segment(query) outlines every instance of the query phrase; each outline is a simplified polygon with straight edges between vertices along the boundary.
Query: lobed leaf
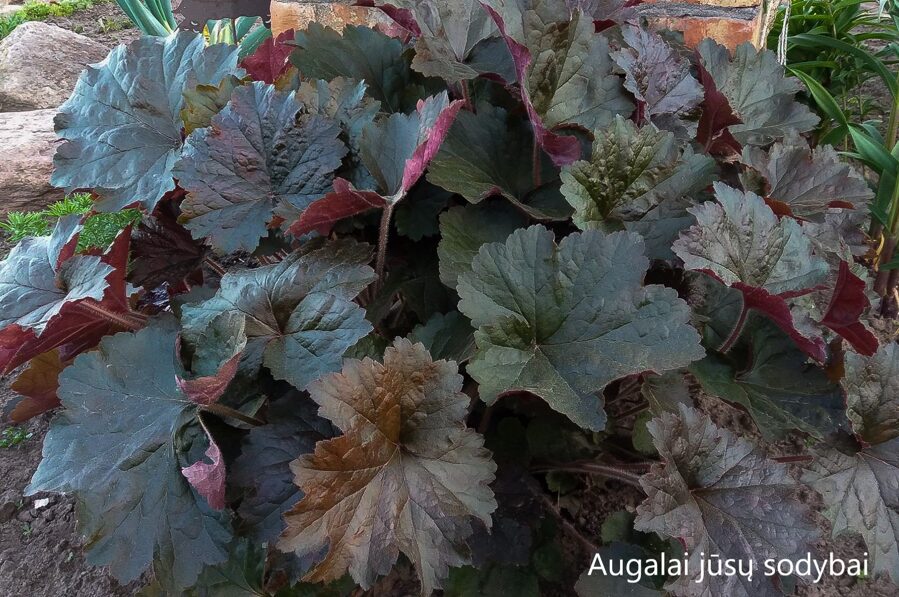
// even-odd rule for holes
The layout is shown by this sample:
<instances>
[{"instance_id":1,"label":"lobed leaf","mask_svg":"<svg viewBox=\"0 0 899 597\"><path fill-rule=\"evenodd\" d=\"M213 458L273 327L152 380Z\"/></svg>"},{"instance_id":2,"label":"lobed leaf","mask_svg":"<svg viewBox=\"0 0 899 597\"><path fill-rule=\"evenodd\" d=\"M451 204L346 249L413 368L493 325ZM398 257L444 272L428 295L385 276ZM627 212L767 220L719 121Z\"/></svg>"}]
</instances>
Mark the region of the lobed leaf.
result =
<instances>
[{"instance_id":1,"label":"lobed leaf","mask_svg":"<svg viewBox=\"0 0 899 597\"><path fill-rule=\"evenodd\" d=\"M103 62L89 67L83 72L70 98L61 107L55 121L58 136L66 141L56 151L52 183L70 192L79 189L92 189L102 197L95 205L99 211L117 211L137 202L150 212L162 196L175 188L172 171L182 146L180 113L184 104L183 92L191 82L203 85L218 85L226 76L237 73L237 46L216 45L206 48L202 35L189 32L178 32L168 37L143 37L126 46L117 46Z\"/></svg>"},{"instance_id":2,"label":"lobed leaf","mask_svg":"<svg viewBox=\"0 0 899 597\"><path fill-rule=\"evenodd\" d=\"M247 346L242 363L243 370L253 374L264 364L277 379L282 379L301 389L322 375L338 368L344 352L373 328L364 318L365 312L352 302L353 298L373 280L373 272L366 264L370 259L370 250L349 240L310 246L291 255L278 264L226 274L216 295L203 302L182 307L182 321L185 341L192 346L199 346L199 336L214 318L225 313L241 314L246 317Z\"/></svg>"},{"instance_id":3,"label":"lobed leaf","mask_svg":"<svg viewBox=\"0 0 899 597\"><path fill-rule=\"evenodd\" d=\"M467 111L460 112L429 168L427 178L432 183L464 197L471 203L478 203L492 195L501 195L527 214L538 219L564 220L570 216L571 210L559 193L557 179L557 170L541 159L539 174L533 171L532 149L534 141L533 133L527 122L509 115L505 109L482 103L476 113Z\"/></svg>"},{"instance_id":4,"label":"lobed leaf","mask_svg":"<svg viewBox=\"0 0 899 597\"><path fill-rule=\"evenodd\" d=\"M740 122L728 125L729 133L742 145L766 145L783 135L784 130L794 129L800 132L808 132L818 124L819 118L804 105L794 100L795 95L804 89L799 79L785 76L783 66L778 63L775 53L767 50L760 51L747 42L737 46L732 60L727 48L710 39L705 39L698 45L697 52L703 69L708 73L716 88L725 98Z\"/></svg>"},{"instance_id":5,"label":"lobed leaf","mask_svg":"<svg viewBox=\"0 0 899 597\"><path fill-rule=\"evenodd\" d=\"M471 270L472 261L482 245L494 242L503 242L514 230L526 226L528 220L524 215L507 205L489 203L473 206L455 207L442 214L440 218L440 229L441 237L438 248L440 280L448 287L455 289L460 275Z\"/></svg>"},{"instance_id":6,"label":"lobed leaf","mask_svg":"<svg viewBox=\"0 0 899 597\"><path fill-rule=\"evenodd\" d=\"M331 184L333 172L339 167L348 150L338 138L340 130L332 120L316 115L302 115L294 93L281 93L272 86L258 82L236 89L227 107L213 119L211 128L195 130L187 139L182 157L175 170L179 183L188 193L181 207L187 227L196 238L205 238L215 248L227 253L239 250L253 251L267 232L267 224L284 205L290 211L301 211L326 193Z\"/></svg>"},{"instance_id":7,"label":"lobed leaf","mask_svg":"<svg viewBox=\"0 0 899 597\"><path fill-rule=\"evenodd\" d=\"M839 386L830 380L823 369L807 362L807 356L796 348L789 338L770 323L763 320L747 326L746 350L749 354L744 358L730 358L714 353L689 368L706 392L742 406L750 413L763 437L770 441L782 439L792 430L800 430L820 440L844 426L843 397Z\"/></svg>"},{"instance_id":8,"label":"lobed leaf","mask_svg":"<svg viewBox=\"0 0 899 597\"><path fill-rule=\"evenodd\" d=\"M175 287L187 277L201 267L204 260L209 255L209 249L193 238L190 232L179 224L169 210L158 209L153 216L145 217L132 234L131 246L132 254L128 276L130 282L149 289L154 289L165 283Z\"/></svg>"},{"instance_id":9,"label":"lobed leaf","mask_svg":"<svg viewBox=\"0 0 899 597\"><path fill-rule=\"evenodd\" d=\"M389 572L401 551L414 563L422 584L421 595L430 595L448 574L448 568L471 562L465 539L472 534L471 518L479 519L488 526L496 503L489 485L496 469L480 435L464 426L469 398L461 392L462 379L454 362L434 361L422 345L398 338L385 352L383 364L370 360L346 360L343 371L326 377L310 385L310 395L320 406L320 414L340 428L345 435L318 443L313 454L300 457L291 464L297 484L306 495L285 517L287 525L278 546L301 555L315 553L327 545L328 553L304 579L315 582L335 580L348 571L363 588L370 588L377 576Z\"/></svg>"},{"instance_id":10,"label":"lobed leaf","mask_svg":"<svg viewBox=\"0 0 899 597\"><path fill-rule=\"evenodd\" d=\"M608 125L616 115L630 115L634 105L621 89L621 80L612 71L612 61L608 42L604 36L596 34L592 17L584 13L578 3L567 4L564 0L522 0L518 2L503 2L491 0L483 3L495 21L511 52L521 88L522 100L532 123L536 140L558 166L572 163L580 157L580 145L575 137L558 133L554 129L578 127L592 132Z\"/></svg>"},{"instance_id":11,"label":"lobed leaf","mask_svg":"<svg viewBox=\"0 0 899 597\"><path fill-rule=\"evenodd\" d=\"M711 184L715 167L714 161L706 156L679 151L673 133L660 131L650 124L639 129L630 121L617 116L609 128L596 131L590 160L577 162L563 168L561 175L563 196L574 209L574 223L583 230L594 228L615 229L626 221L637 221L666 200L672 201L695 194Z\"/></svg>"},{"instance_id":12,"label":"lobed leaf","mask_svg":"<svg viewBox=\"0 0 899 597\"><path fill-rule=\"evenodd\" d=\"M899 578L899 443L899 404L896 400L897 393L895 372L899 366L899 352L894 342L880 348L874 356L869 358L850 353L846 355L846 375L843 381L848 415L858 442L840 442L830 445L819 445L812 449L814 458L801 478L821 494L825 505L824 513L832 523L834 537L847 533L859 534L866 543L872 575L884 572L894 579Z\"/></svg>"},{"instance_id":13,"label":"lobed leaf","mask_svg":"<svg viewBox=\"0 0 899 597\"><path fill-rule=\"evenodd\" d=\"M339 77L365 82L372 97L381 103L382 108L388 112L402 112L414 107L419 100L427 96L427 92L415 77L401 42L373 29L349 25L340 33L313 22L303 31L297 32L294 43L298 47L291 56L291 61L306 78L330 80Z\"/></svg>"},{"instance_id":14,"label":"lobed leaf","mask_svg":"<svg viewBox=\"0 0 899 597\"><path fill-rule=\"evenodd\" d=\"M472 263L472 271L460 274L457 290L460 296L459 310L473 321L478 351L466 370L480 385L479 394L489 404L505 393L525 391L535 394L583 428L603 430L606 419L598 393L614 379L649 370L660 372L683 366L703 356L698 334L689 324L689 309L673 290L654 285L644 287L641 283L649 264L643 253L643 243L637 235L622 232L606 235L596 230L570 235L556 245L551 232L539 225L513 232L504 242L482 246Z\"/></svg>"},{"instance_id":15,"label":"lobed leaf","mask_svg":"<svg viewBox=\"0 0 899 597\"><path fill-rule=\"evenodd\" d=\"M655 446L663 460L641 478L641 484L648 497L637 509L635 529L680 539L689 558L688 573L665 587L677 595L728 595L745 597L778 596L782 594L770 577L756 573L751 580L741 575L705 575L704 582L697 583L705 554L717 554L721 559L730 558L752 563L756 571L763 570L763 562L769 558L795 561L809 553L818 533L811 521L811 512L798 496L799 485L789 476L787 466L765 458L761 450L750 442L714 425L709 418L693 408L681 405L679 414L666 413L647 424Z\"/></svg>"},{"instance_id":16,"label":"lobed leaf","mask_svg":"<svg viewBox=\"0 0 899 597\"><path fill-rule=\"evenodd\" d=\"M743 292L744 310L755 309L766 314L806 352L820 361L824 359L823 340L813 334L810 338L794 322L786 299L809 293L826 279L828 267L823 259L813 254L811 243L795 220L788 218L779 220L762 198L750 192L744 193L721 183L715 183L715 192L719 203L709 202L689 210L697 219L697 224L682 234L673 246L673 250L684 262L686 269L702 271Z\"/></svg>"},{"instance_id":17,"label":"lobed leaf","mask_svg":"<svg viewBox=\"0 0 899 597\"><path fill-rule=\"evenodd\" d=\"M624 87L633 94L638 104L638 113L662 129L691 136L695 133L696 124L687 122L704 98L703 88L690 72L690 63L659 35L651 31L633 26L622 26L621 33L626 46L612 53L613 60L625 73Z\"/></svg>"},{"instance_id":18,"label":"lobed leaf","mask_svg":"<svg viewBox=\"0 0 899 597\"><path fill-rule=\"evenodd\" d=\"M450 102L445 91L440 94L419 102L416 112L409 115L396 112L380 123L374 121L365 127L360 142L361 159L376 182L380 193L360 191L344 180L335 181L334 191L309 206L290 230L296 237L315 229L326 234L337 221L374 208L391 206L401 201L420 178L436 153L463 103L458 100Z\"/></svg>"},{"instance_id":19,"label":"lobed leaf","mask_svg":"<svg viewBox=\"0 0 899 597\"><path fill-rule=\"evenodd\" d=\"M48 238L46 255L39 249L26 260L30 268L16 272L6 270L16 281L11 288L13 296L22 291L19 285L24 279L26 286L34 285L23 297L36 305L41 302L38 298L49 299L61 292L66 293L57 306L45 304L30 316L33 321L42 309L58 310L56 314L43 324L37 319L38 328L15 323L0 330L0 371L9 372L31 359L50 350L59 349L62 360L69 360L81 352L96 345L103 336L135 325L127 317L130 312L129 298L130 292L125 281L128 261L130 228L123 230L104 254L71 256L78 240L77 229L70 227L78 221L77 215L59 220L55 234ZM94 300L95 292L91 290L89 295L73 301L71 291L80 284L83 289L95 287L99 289L99 300ZM16 314L27 302L9 309L6 313ZM58 281L53 278L53 263L59 264ZM85 275L81 283L71 275L79 271ZM73 261L76 267L62 269L64 265ZM103 274L101 279L92 278L93 274ZM29 240L30 251L36 251ZM39 246L42 239L33 239ZM43 266L41 260L50 258ZM125 317L124 328L121 317Z\"/></svg>"},{"instance_id":20,"label":"lobed leaf","mask_svg":"<svg viewBox=\"0 0 899 597\"><path fill-rule=\"evenodd\" d=\"M268 37L264 40L254 53L243 60L240 64L254 80L270 84L274 84L291 68L290 57L294 48L286 42L294 40L295 32L291 29L281 32L276 38Z\"/></svg>"},{"instance_id":21,"label":"lobed leaf","mask_svg":"<svg viewBox=\"0 0 899 597\"><path fill-rule=\"evenodd\" d=\"M436 0L389 0L377 4L405 12L408 18L414 19L415 54L410 67L426 76L440 78L450 83L456 83L486 74L499 74L506 62L511 63L508 53L497 53L490 42L496 33L496 26L478 0L460 0L456 2L440 2ZM486 50L489 54L489 60L485 60L481 54Z\"/></svg>"},{"instance_id":22,"label":"lobed leaf","mask_svg":"<svg viewBox=\"0 0 899 597\"><path fill-rule=\"evenodd\" d=\"M804 219L822 219L829 208L840 207L857 209L864 208L874 196L867 183L849 164L841 162L837 153L831 146L819 146L812 150L796 131L789 131L783 141L774 144L767 152L757 147L746 147L743 151L742 162L759 173L765 183L762 191L767 202L776 213Z\"/></svg>"},{"instance_id":23,"label":"lobed leaf","mask_svg":"<svg viewBox=\"0 0 899 597\"><path fill-rule=\"evenodd\" d=\"M269 424L252 429L243 441L240 456L235 460L231 470L231 481L247 491L238 511L251 537L258 542L271 542L281 534L285 526L282 516L297 504L304 494L294 483L289 463L302 455L311 453L318 442L333 436L331 425L316 415L315 405L304 396L295 391L290 393L271 403L268 410ZM311 566L311 557L305 568Z\"/></svg>"},{"instance_id":24,"label":"lobed leaf","mask_svg":"<svg viewBox=\"0 0 899 597\"><path fill-rule=\"evenodd\" d=\"M152 561L156 577L172 592L192 585L205 565L225 561L231 534L227 517L210 509L205 499L199 498L181 472L183 453L179 447L179 439L196 416L196 406L179 389L176 378L181 373L175 350L177 330L170 319L164 319L138 332L119 334L103 339L98 350L81 356L60 377L59 397L65 409L54 419L44 443L43 459L26 491L29 495L41 491L74 492L79 500L79 525L89 542L88 561L95 565L109 565L115 577L124 583L138 578Z\"/></svg>"}]
</instances>

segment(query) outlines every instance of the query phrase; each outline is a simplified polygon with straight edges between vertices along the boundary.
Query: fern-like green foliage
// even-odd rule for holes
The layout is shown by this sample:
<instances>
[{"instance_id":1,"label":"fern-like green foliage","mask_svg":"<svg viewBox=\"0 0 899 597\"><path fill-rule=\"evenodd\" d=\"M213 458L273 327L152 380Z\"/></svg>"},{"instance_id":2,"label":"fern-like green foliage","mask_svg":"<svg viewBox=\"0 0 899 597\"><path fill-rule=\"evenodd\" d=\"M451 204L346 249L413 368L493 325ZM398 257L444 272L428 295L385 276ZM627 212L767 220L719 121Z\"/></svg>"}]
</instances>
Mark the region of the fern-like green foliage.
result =
<instances>
[{"instance_id":1,"label":"fern-like green foliage","mask_svg":"<svg viewBox=\"0 0 899 597\"><path fill-rule=\"evenodd\" d=\"M45 210L30 212L12 212L8 214L6 221L0 222L0 228L7 233L11 242L15 243L26 237L50 236L55 219L74 214L87 214L92 209L92 199L90 194L76 193L50 205ZM120 212L94 214L85 221L83 231L79 239L78 249L83 250L91 248L106 249L122 229L129 225L138 223L141 218L140 211L133 209L128 209Z\"/></svg>"}]
</instances>

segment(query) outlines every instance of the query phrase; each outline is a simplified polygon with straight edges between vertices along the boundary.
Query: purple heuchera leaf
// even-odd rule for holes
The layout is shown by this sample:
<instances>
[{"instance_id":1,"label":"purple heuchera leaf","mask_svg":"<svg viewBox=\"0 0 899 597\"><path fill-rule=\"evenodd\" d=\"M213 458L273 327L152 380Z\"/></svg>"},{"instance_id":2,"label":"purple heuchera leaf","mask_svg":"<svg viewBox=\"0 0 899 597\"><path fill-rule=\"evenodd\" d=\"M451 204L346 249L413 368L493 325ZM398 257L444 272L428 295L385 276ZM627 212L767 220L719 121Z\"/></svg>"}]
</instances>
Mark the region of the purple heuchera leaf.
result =
<instances>
[{"instance_id":1,"label":"purple heuchera leaf","mask_svg":"<svg viewBox=\"0 0 899 597\"><path fill-rule=\"evenodd\" d=\"M522 100L532 123L536 140L558 166L570 164L580 158L580 143L576 137L553 132L560 128L578 128L591 132L607 125L617 115L630 115L634 105L621 89L620 77L613 73L609 47L606 37L596 34L592 16L585 14L584 8L591 8L591 3L572 2L568 4L562 0L525 0L518 4L490 0L481 2L495 21L511 52L520 84Z\"/></svg>"},{"instance_id":2,"label":"purple heuchera leaf","mask_svg":"<svg viewBox=\"0 0 899 597\"><path fill-rule=\"evenodd\" d=\"M812 130L820 119L804 105L796 101L794 96L805 88L795 77L787 77L774 52L758 49L748 42L739 45L734 51L732 58L730 50L710 39L704 39L697 48L698 60L702 71L706 72L741 122L729 125L728 132L741 145L766 145L783 135L783 131L793 128L801 132ZM703 86L708 83L704 77Z\"/></svg>"},{"instance_id":3,"label":"purple heuchera leaf","mask_svg":"<svg viewBox=\"0 0 899 597\"><path fill-rule=\"evenodd\" d=\"M339 220L376 208L399 203L421 177L442 143L464 102L458 100L450 102L446 92L418 102L417 111L410 115L395 113L382 122L371 122L363 132L360 144L362 161L377 182L380 192L356 190L348 181L337 179L332 192L309 205L299 219L290 228L291 233L298 235L314 230L325 233Z\"/></svg>"},{"instance_id":4,"label":"purple heuchera leaf","mask_svg":"<svg viewBox=\"0 0 899 597\"><path fill-rule=\"evenodd\" d=\"M221 452L219 448L211 436L208 436L210 446L205 453L211 464L201 460L188 467L182 467L182 473L190 483L208 502L211 507L216 510L223 510L225 506L225 467Z\"/></svg>"},{"instance_id":5,"label":"purple heuchera leaf","mask_svg":"<svg viewBox=\"0 0 899 597\"><path fill-rule=\"evenodd\" d=\"M703 99L703 88L690 72L690 63L678 54L674 48L663 40L661 36L653 32L633 26L624 26L621 32L627 47L612 53L612 57L625 73L624 85L638 100L638 112L642 118L651 120L661 128L672 130L672 125L676 125L679 119L692 113Z\"/></svg>"},{"instance_id":6,"label":"purple heuchera leaf","mask_svg":"<svg viewBox=\"0 0 899 597\"><path fill-rule=\"evenodd\" d=\"M821 146L811 149L808 144L795 130L790 130L782 142L775 143L768 151L755 147L744 147L741 161L757 172L763 179L761 193L776 213L803 219L822 220L829 208L863 208L874 196L865 180L849 164L842 162L832 146Z\"/></svg>"},{"instance_id":7,"label":"purple heuchera leaf","mask_svg":"<svg viewBox=\"0 0 899 597\"><path fill-rule=\"evenodd\" d=\"M769 558L795 561L809 553L818 533L813 523L810 510L799 498L798 485L785 465L767 459L760 448L724 429L718 428L707 416L688 406L679 405L679 414L664 413L647 425L654 444L663 459L639 480L648 497L637 509L635 529L680 539L689 555L689 572L666 587L675 594L685 596L777 597L783 594L765 574L754 574L752 580L740 575L704 576L703 582L698 582L704 556L710 554L752 563L756 571L762 570L763 561Z\"/></svg>"},{"instance_id":8,"label":"purple heuchera leaf","mask_svg":"<svg viewBox=\"0 0 899 597\"><path fill-rule=\"evenodd\" d=\"M276 39L270 37L265 40L254 53L243 61L241 65L254 80L273 84L284 74L289 70L291 66L289 58L294 48L286 43L293 40L295 35L294 30L290 29L280 33Z\"/></svg>"},{"instance_id":9,"label":"purple heuchera leaf","mask_svg":"<svg viewBox=\"0 0 899 597\"><path fill-rule=\"evenodd\" d=\"M822 338L808 338L794 326L787 299L807 294L826 279L828 267L826 262L813 254L811 242L803 233L799 223L789 218L780 220L758 195L739 191L722 183L715 183L714 188L719 203L709 202L689 210L697 218L697 224L682 234L672 247L675 254L683 260L687 269L702 271L741 291L744 298L744 311L755 309L766 313L811 356L819 360L824 360L824 344Z\"/></svg>"}]
</instances>

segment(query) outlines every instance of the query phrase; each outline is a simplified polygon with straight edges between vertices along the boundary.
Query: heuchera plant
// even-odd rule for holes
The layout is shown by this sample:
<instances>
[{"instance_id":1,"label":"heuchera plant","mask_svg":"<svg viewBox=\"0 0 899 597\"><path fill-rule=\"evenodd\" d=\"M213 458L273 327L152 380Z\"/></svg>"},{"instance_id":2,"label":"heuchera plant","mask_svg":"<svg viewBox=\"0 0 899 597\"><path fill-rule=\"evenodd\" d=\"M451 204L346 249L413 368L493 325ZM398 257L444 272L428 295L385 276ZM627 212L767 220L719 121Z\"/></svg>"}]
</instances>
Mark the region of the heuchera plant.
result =
<instances>
[{"instance_id":1,"label":"heuchera plant","mask_svg":"<svg viewBox=\"0 0 899 597\"><path fill-rule=\"evenodd\" d=\"M7 374L26 364L13 386L23 396L7 413L15 422L56 410L29 492L74 493L90 564L105 565L123 583L153 571L148 594L341 595L373 585L397 565L414 568L422 594L470 595L513 586L526 596L565 578L547 563L562 558L546 519L589 544L599 540L557 511L555 498L594 475L636 485L646 497L606 556L712 553L752 561L803 557L820 534L799 494L818 491L835 534L859 533L867 544L872 572L899 579L899 407L896 346L882 347L860 319L869 306L857 226L872 195L865 182L828 147L810 148L802 136L816 124L773 54L742 45L732 53L709 39L689 51L673 37L641 29L624 3L563 0L393 0L380 6L396 23L383 31L350 26L341 33L316 25L266 41L249 58L188 32L139 39L86 70L57 117L56 186L92 192L99 213L138 207L145 216L103 251L78 251L79 216L61 218L51 236L24 239L0 265L0 369ZM698 380L708 406L718 399L745 410L766 441L798 433L806 439L802 476L733 429L720 428L691 403L697 389ZM644 579L641 594L776 596L790 579L714 577L697 584L688 576ZM616 594L615 578L583 577L575 587L582 595Z\"/></svg>"}]
</instances>

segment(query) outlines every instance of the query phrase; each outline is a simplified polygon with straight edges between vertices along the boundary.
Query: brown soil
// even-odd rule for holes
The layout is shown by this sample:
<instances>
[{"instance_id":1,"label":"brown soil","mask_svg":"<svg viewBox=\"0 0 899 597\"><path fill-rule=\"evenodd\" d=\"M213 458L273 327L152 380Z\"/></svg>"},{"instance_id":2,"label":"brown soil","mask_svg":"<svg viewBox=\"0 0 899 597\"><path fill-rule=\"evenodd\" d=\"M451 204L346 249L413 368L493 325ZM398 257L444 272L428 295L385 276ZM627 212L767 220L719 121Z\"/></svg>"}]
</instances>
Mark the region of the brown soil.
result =
<instances>
[{"instance_id":1,"label":"brown soil","mask_svg":"<svg viewBox=\"0 0 899 597\"><path fill-rule=\"evenodd\" d=\"M41 445L51 417L45 414L23 426L34 435L17 447L0 449L0 477L3 481L0 487L0 596L42 596L113 597L134 595L136 586L122 587L102 568L96 568L86 564L78 535L75 529L74 500L66 496L43 494L24 498L23 493L41 458ZM4 382L0 394L0 411L4 407L13 394ZM49 504L38 509L34 503L41 498L49 498Z\"/></svg>"},{"instance_id":2,"label":"brown soil","mask_svg":"<svg viewBox=\"0 0 899 597\"><path fill-rule=\"evenodd\" d=\"M127 43L140 37L140 31L132 26L130 21L115 2L111 1L103 3L82 11L78 11L66 17L50 17L46 22L84 35L110 48L122 43ZM113 31L117 27L126 27ZM105 24L108 30L103 30Z\"/></svg>"}]
</instances>

